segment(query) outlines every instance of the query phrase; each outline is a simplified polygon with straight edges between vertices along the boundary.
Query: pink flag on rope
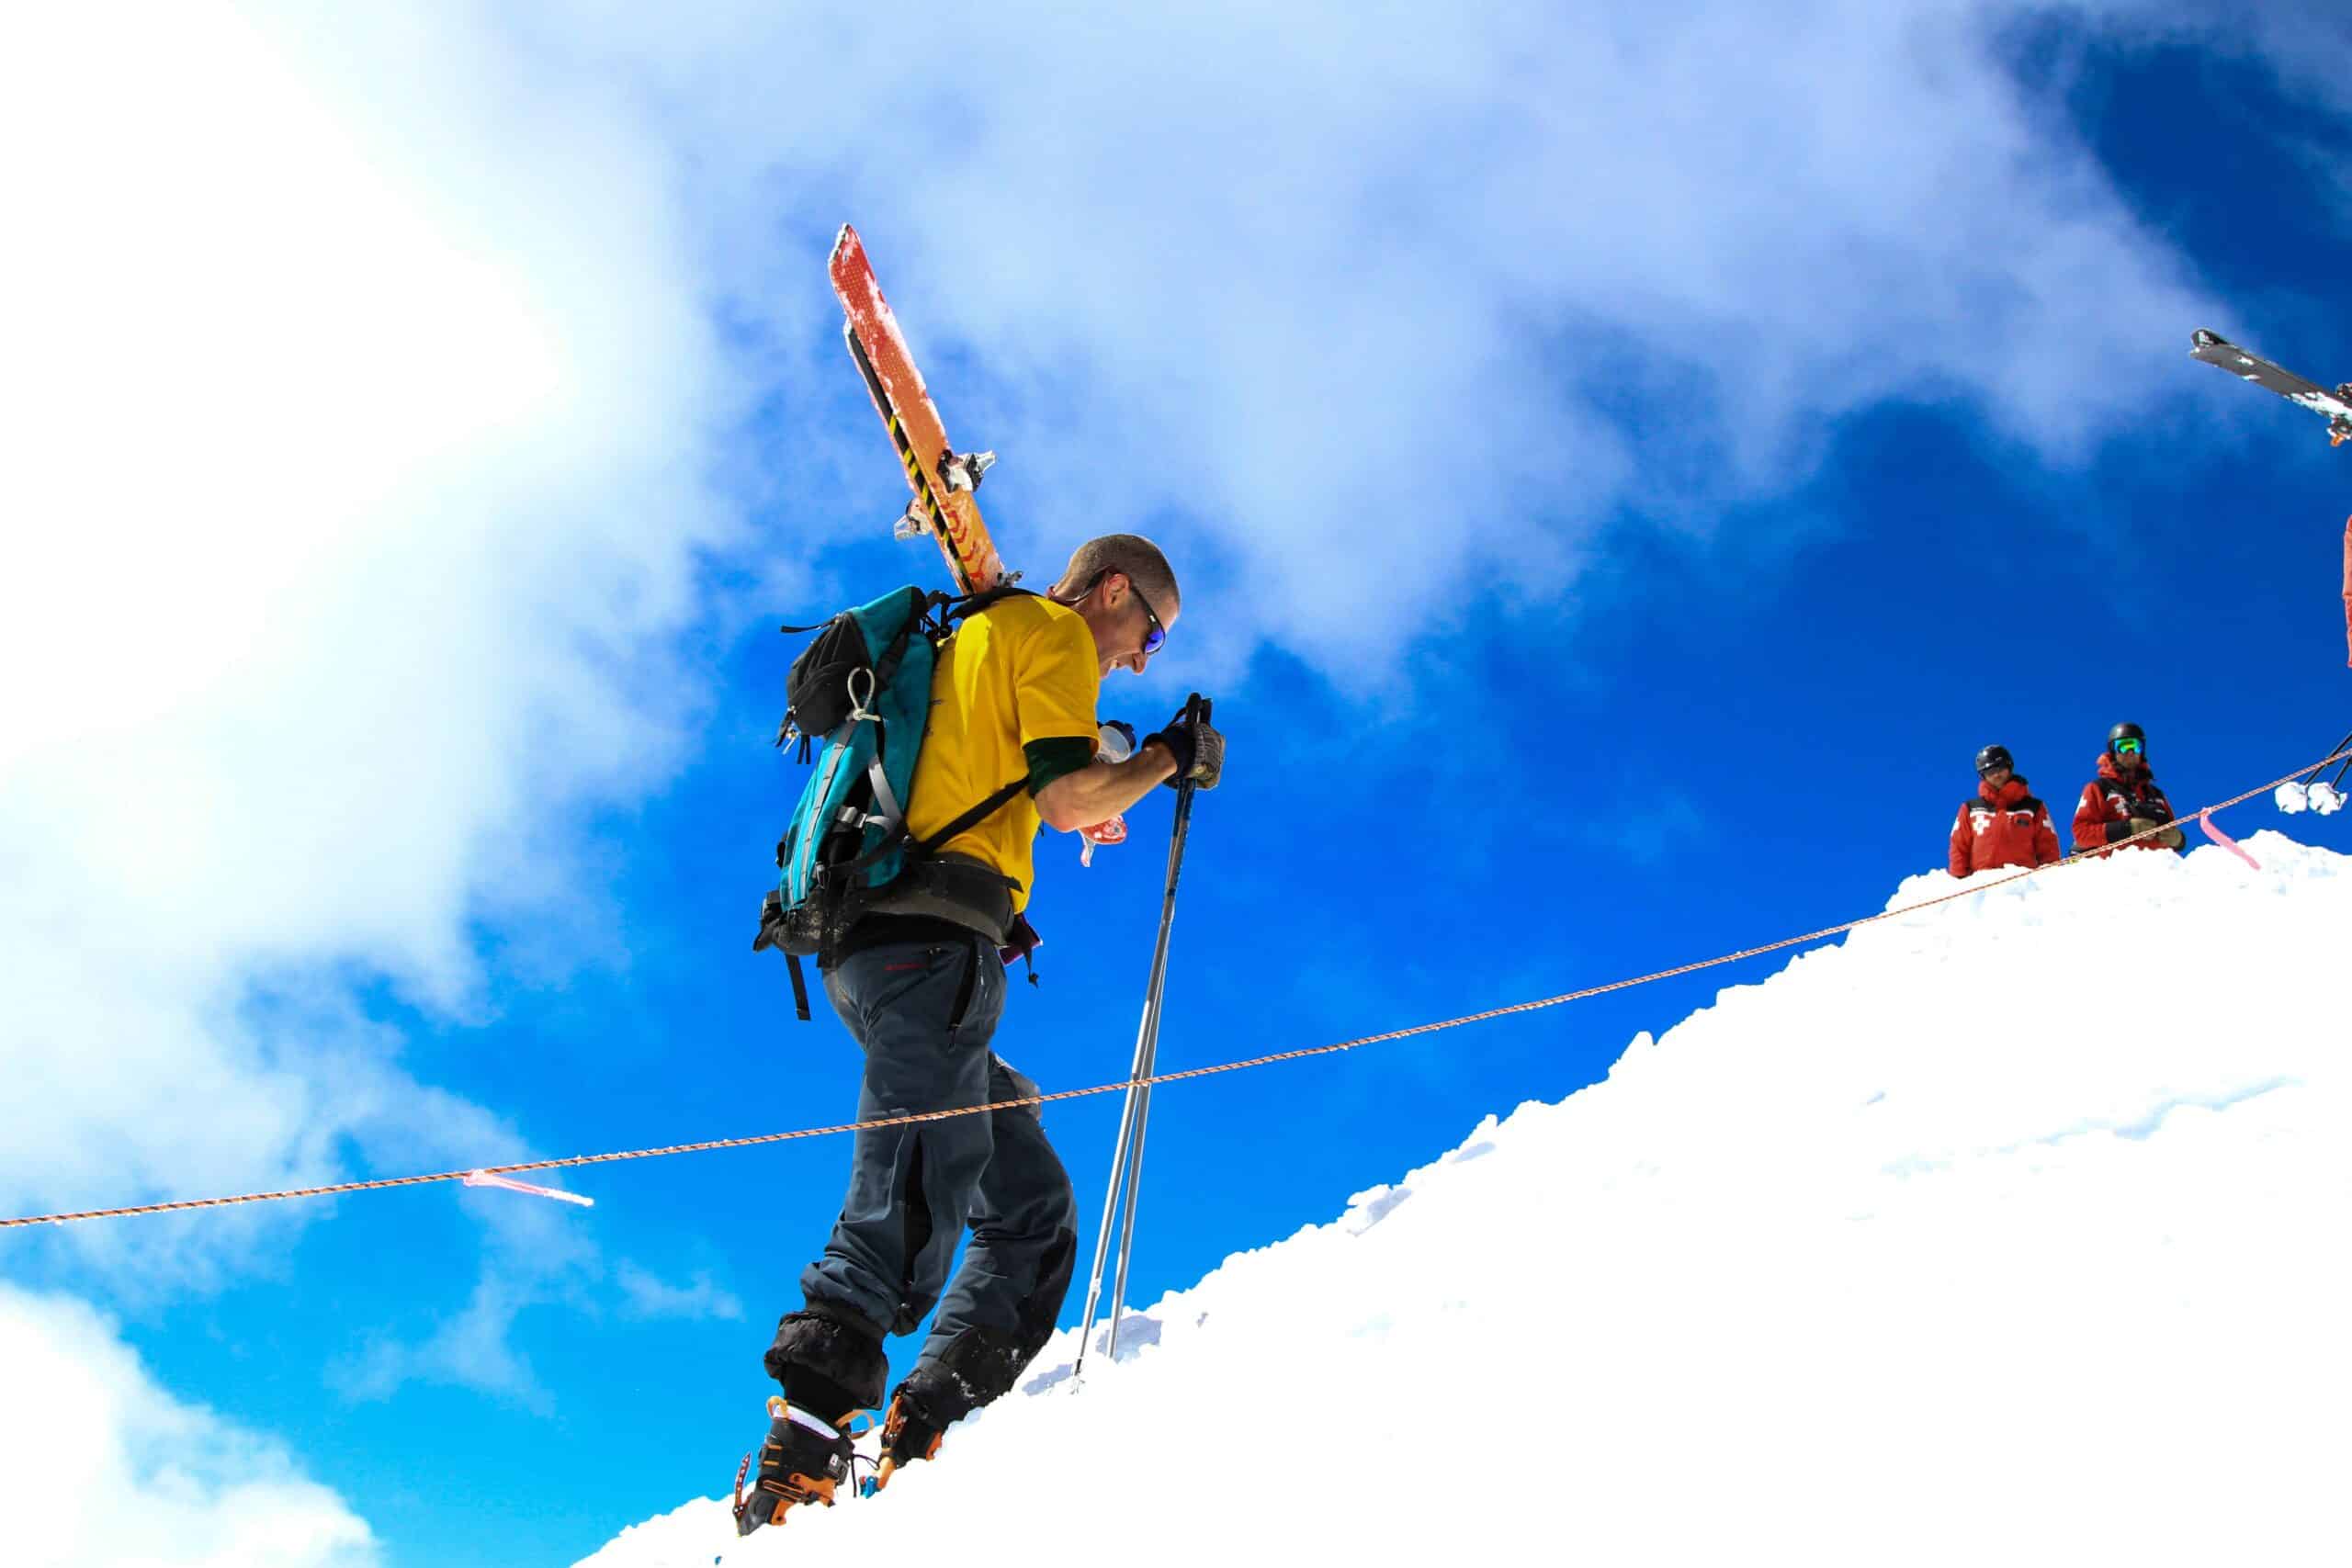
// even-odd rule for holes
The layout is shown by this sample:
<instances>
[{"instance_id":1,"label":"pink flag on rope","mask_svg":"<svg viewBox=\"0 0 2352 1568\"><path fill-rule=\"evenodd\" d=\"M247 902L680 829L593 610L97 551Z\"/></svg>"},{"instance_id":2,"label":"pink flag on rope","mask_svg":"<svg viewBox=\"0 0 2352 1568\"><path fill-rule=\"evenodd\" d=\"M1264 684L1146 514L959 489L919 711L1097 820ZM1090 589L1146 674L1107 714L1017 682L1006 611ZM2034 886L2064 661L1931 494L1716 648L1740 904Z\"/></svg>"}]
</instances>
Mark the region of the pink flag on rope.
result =
<instances>
[{"instance_id":1,"label":"pink flag on rope","mask_svg":"<svg viewBox=\"0 0 2352 1568\"><path fill-rule=\"evenodd\" d=\"M2210 809L2199 814L2199 823L2204 832L2211 841L2230 851L2253 869L2261 870L2260 866L2251 854L2212 823Z\"/></svg>"},{"instance_id":2,"label":"pink flag on rope","mask_svg":"<svg viewBox=\"0 0 2352 1568\"><path fill-rule=\"evenodd\" d=\"M501 1175L477 1169L467 1174L462 1182L466 1187L492 1187L584 1206L594 1206L593 1198L571 1191L524 1182Z\"/></svg>"}]
</instances>

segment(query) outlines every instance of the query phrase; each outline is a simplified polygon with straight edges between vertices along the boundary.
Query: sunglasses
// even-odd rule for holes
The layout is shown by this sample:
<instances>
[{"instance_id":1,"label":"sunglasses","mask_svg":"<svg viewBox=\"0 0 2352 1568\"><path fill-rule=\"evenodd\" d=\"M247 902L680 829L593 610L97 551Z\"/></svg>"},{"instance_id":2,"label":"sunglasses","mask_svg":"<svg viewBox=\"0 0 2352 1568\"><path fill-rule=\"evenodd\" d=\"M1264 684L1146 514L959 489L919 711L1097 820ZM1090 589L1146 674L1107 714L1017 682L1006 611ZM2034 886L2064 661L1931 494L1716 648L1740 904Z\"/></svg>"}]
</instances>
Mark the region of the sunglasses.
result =
<instances>
[{"instance_id":1,"label":"sunglasses","mask_svg":"<svg viewBox=\"0 0 2352 1568\"><path fill-rule=\"evenodd\" d=\"M2137 739L2126 738L2115 743L2115 751L2120 755L2139 755L2144 753L2144 742Z\"/></svg>"},{"instance_id":2,"label":"sunglasses","mask_svg":"<svg viewBox=\"0 0 2352 1568\"><path fill-rule=\"evenodd\" d=\"M1156 654L1164 645L1167 638L1167 631L1153 607L1130 579L1129 586L1147 615L1148 625L1140 650L1147 655Z\"/></svg>"},{"instance_id":3,"label":"sunglasses","mask_svg":"<svg viewBox=\"0 0 2352 1568\"><path fill-rule=\"evenodd\" d=\"M1132 576L1127 576L1129 589L1144 610L1148 623L1140 651L1147 656L1155 654L1164 647L1168 636L1166 628L1154 608L1136 585ZM1098 575L1089 586L1089 592L1109 575L1107 571Z\"/></svg>"}]
</instances>

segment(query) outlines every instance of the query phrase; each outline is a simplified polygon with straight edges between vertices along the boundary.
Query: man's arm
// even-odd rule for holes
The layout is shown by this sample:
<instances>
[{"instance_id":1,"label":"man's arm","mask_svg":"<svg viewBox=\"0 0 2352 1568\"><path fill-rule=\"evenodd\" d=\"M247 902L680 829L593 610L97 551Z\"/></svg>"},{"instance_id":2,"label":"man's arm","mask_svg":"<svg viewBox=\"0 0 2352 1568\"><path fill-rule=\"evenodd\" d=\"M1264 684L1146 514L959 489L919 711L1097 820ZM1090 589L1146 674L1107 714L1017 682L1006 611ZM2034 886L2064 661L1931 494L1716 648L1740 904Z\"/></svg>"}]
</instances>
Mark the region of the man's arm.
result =
<instances>
[{"instance_id":1,"label":"man's arm","mask_svg":"<svg viewBox=\"0 0 2352 1568\"><path fill-rule=\"evenodd\" d=\"M2075 852L2095 850L2112 842L2119 835L2110 831L2110 828L2121 825L2122 818L2110 817L2102 783L2094 781L2086 785L2073 822L2073 836Z\"/></svg>"},{"instance_id":2,"label":"man's arm","mask_svg":"<svg viewBox=\"0 0 2352 1568\"><path fill-rule=\"evenodd\" d=\"M2054 863L2064 858L2048 808L2045 804L2037 813L2034 841L2035 864L2039 866Z\"/></svg>"},{"instance_id":3,"label":"man's arm","mask_svg":"<svg viewBox=\"0 0 2352 1568\"><path fill-rule=\"evenodd\" d=\"M1135 805L1175 773L1175 759L1165 745L1155 742L1145 745L1136 755L1122 762L1095 761L1078 771L1061 775L1035 792L1035 800L1041 819L1050 828L1067 832L1096 825Z\"/></svg>"}]
</instances>

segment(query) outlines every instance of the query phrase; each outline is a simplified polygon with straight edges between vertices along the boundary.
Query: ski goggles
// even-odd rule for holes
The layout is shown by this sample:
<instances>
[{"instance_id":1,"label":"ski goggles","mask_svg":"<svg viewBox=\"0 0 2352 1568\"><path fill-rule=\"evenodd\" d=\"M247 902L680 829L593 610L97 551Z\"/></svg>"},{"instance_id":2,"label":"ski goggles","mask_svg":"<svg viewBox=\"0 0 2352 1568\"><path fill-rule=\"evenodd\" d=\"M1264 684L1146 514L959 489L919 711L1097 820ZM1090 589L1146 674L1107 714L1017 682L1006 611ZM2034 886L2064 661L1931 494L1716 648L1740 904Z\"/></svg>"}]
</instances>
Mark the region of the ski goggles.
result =
<instances>
[{"instance_id":1,"label":"ski goggles","mask_svg":"<svg viewBox=\"0 0 2352 1568\"><path fill-rule=\"evenodd\" d=\"M2114 748L2116 754L2124 756L2140 755L2144 754L2144 741L2135 738L2126 738L2116 741Z\"/></svg>"}]
</instances>

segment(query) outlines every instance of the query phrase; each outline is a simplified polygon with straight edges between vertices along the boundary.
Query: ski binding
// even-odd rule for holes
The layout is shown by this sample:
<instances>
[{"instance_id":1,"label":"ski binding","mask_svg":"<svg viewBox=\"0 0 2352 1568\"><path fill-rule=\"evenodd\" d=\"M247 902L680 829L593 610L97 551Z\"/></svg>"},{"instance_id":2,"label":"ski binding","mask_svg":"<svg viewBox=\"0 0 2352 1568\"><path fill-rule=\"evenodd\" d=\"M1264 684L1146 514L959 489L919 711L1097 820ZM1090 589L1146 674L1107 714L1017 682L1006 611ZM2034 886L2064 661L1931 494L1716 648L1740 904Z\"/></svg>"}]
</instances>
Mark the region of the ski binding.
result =
<instances>
[{"instance_id":1,"label":"ski binding","mask_svg":"<svg viewBox=\"0 0 2352 1568\"><path fill-rule=\"evenodd\" d=\"M977 490L985 472L998 462L997 453L991 451L962 454L944 453L939 464L940 474L950 491L971 491Z\"/></svg>"}]
</instances>

